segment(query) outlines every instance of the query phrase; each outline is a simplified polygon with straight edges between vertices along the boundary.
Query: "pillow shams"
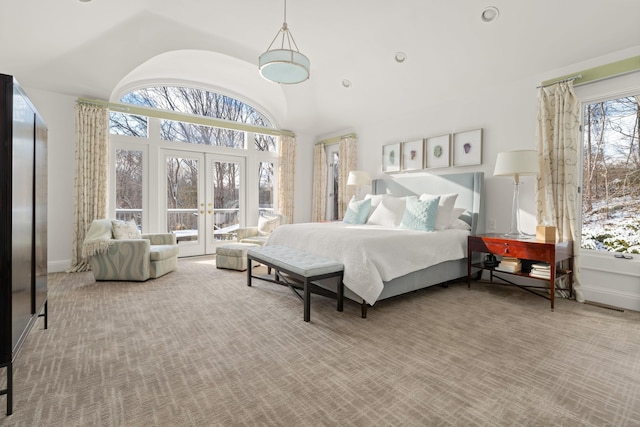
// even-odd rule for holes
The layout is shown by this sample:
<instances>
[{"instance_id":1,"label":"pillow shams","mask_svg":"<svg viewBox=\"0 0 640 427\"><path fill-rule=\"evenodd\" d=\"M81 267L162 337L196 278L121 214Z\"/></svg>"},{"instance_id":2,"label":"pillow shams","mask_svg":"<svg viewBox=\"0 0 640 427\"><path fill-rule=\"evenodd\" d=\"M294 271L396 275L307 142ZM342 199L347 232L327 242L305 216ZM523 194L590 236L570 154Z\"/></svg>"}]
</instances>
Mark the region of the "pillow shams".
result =
<instances>
[{"instance_id":1,"label":"pillow shams","mask_svg":"<svg viewBox=\"0 0 640 427\"><path fill-rule=\"evenodd\" d=\"M343 219L343 223L354 224L365 224L371 208L371 199L359 200L355 200L355 198L352 198L348 206Z\"/></svg>"},{"instance_id":2,"label":"pillow shams","mask_svg":"<svg viewBox=\"0 0 640 427\"><path fill-rule=\"evenodd\" d=\"M448 224L447 228L452 228L452 224L467 210L464 208L454 208L450 219L450 223Z\"/></svg>"},{"instance_id":3,"label":"pillow shams","mask_svg":"<svg viewBox=\"0 0 640 427\"><path fill-rule=\"evenodd\" d=\"M383 198L388 197L386 194L380 194L374 195L370 194L366 194L364 198L365 200L370 199L371 203L371 205L369 213L367 217L367 222L375 210L379 205Z\"/></svg>"},{"instance_id":4,"label":"pillow shams","mask_svg":"<svg viewBox=\"0 0 640 427\"><path fill-rule=\"evenodd\" d=\"M469 224L465 221L459 218L456 218L449 227L450 229L471 230L471 225Z\"/></svg>"},{"instance_id":5,"label":"pillow shams","mask_svg":"<svg viewBox=\"0 0 640 427\"><path fill-rule=\"evenodd\" d=\"M434 231L438 212L439 196L433 196L429 199L421 197L420 199L413 197L407 198L406 203L406 208L401 223L401 227L415 230L428 231Z\"/></svg>"},{"instance_id":6,"label":"pillow shams","mask_svg":"<svg viewBox=\"0 0 640 427\"><path fill-rule=\"evenodd\" d=\"M401 224L406 205L406 197L399 198L387 196L380 199L380 202L368 219L367 224L397 227Z\"/></svg>"}]
</instances>

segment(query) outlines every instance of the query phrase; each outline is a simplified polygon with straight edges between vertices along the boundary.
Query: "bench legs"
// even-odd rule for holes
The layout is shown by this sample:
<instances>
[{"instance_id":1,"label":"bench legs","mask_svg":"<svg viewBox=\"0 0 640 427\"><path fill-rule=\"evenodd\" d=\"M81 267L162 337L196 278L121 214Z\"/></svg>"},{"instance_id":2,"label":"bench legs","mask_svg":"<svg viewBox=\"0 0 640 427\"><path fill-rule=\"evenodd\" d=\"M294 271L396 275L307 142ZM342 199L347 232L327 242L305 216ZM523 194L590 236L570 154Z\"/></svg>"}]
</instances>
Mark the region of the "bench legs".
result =
<instances>
[{"instance_id":1,"label":"bench legs","mask_svg":"<svg viewBox=\"0 0 640 427\"><path fill-rule=\"evenodd\" d=\"M337 286L337 311L342 312L343 310L344 290L344 286L343 279L344 273L342 272L339 277L338 280L339 280Z\"/></svg>"},{"instance_id":2,"label":"bench legs","mask_svg":"<svg viewBox=\"0 0 640 427\"><path fill-rule=\"evenodd\" d=\"M303 302L303 317L305 322L310 322L311 289L313 280L332 277L336 277L338 280L336 292L337 306L337 311L342 312L344 304L344 285L343 280L344 272L342 272L338 275L328 275L312 277L307 277L303 278L303 293L302 298L299 294L286 280L281 281L281 273L277 268L269 266L263 261L259 261L267 266L274 269L274 280L267 279L256 276L258 278L280 284L289 286L292 290ZM252 259L247 256L247 286L251 287L253 275L252 272Z\"/></svg>"},{"instance_id":3,"label":"bench legs","mask_svg":"<svg viewBox=\"0 0 640 427\"><path fill-rule=\"evenodd\" d=\"M305 278L304 283L304 290L303 288L304 295L303 299L304 309L304 321L309 323L310 319L310 312L311 290L311 285L308 278Z\"/></svg>"}]
</instances>

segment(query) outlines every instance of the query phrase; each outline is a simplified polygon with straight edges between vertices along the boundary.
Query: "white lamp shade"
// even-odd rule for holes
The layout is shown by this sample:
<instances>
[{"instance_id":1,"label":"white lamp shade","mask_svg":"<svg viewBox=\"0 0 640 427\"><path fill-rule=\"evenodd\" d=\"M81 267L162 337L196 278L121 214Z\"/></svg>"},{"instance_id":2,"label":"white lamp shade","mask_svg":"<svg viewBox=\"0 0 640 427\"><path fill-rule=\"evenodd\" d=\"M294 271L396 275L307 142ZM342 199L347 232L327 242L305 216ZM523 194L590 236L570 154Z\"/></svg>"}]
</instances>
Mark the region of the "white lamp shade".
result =
<instances>
[{"instance_id":1,"label":"white lamp shade","mask_svg":"<svg viewBox=\"0 0 640 427\"><path fill-rule=\"evenodd\" d=\"M494 171L494 176L508 176L531 175L536 175L539 173L538 152L534 150L512 150L498 153Z\"/></svg>"},{"instance_id":2,"label":"white lamp shade","mask_svg":"<svg viewBox=\"0 0 640 427\"><path fill-rule=\"evenodd\" d=\"M263 53L259 58L259 64L260 74L268 80L279 83L292 84L303 82L309 78L310 62L306 56L296 51L287 49L274 49Z\"/></svg>"},{"instance_id":3,"label":"white lamp shade","mask_svg":"<svg viewBox=\"0 0 640 427\"><path fill-rule=\"evenodd\" d=\"M347 185L367 185L371 183L371 179L369 173L365 171L350 171L348 176Z\"/></svg>"}]
</instances>

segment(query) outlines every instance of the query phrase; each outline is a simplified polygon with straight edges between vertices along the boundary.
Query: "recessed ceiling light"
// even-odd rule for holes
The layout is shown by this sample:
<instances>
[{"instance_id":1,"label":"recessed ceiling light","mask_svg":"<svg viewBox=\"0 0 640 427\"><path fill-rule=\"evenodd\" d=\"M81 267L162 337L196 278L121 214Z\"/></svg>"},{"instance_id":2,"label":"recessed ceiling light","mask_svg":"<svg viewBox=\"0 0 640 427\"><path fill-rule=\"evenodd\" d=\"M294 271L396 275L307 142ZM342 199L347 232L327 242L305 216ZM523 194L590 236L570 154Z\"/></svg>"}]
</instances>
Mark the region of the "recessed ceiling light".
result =
<instances>
[{"instance_id":1,"label":"recessed ceiling light","mask_svg":"<svg viewBox=\"0 0 640 427\"><path fill-rule=\"evenodd\" d=\"M351 87L351 82L347 79L343 79L342 84L343 87L347 88Z\"/></svg>"},{"instance_id":2,"label":"recessed ceiling light","mask_svg":"<svg viewBox=\"0 0 640 427\"><path fill-rule=\"evenodd\" d=\"M481 14L481 20L486 23L489 23L494 21L498 18L499 14L499 10L496 7L492 6L491 6L484 8Z\"/></svg>"},{"instance_id":3,"label":"recessed ceiling light","mask_svg":"<svg viewBox=\"0 0 640 427\"><path fill-rule=\"evenodd\" d=\"M78 0L81 2L90 2L93 0Z\"/></svg>"},{"instance_id":4,"label":"recessed ceiling light","mask_svg":"<svg viewBox=\"0 0 640 427\"><path fill-rule=\"evenodd\" d=\"M403 52L397 52L395 55L395 61L399 63L400 63L404 62L407 58L406 54Z\"/></svg>"}]
</instances>

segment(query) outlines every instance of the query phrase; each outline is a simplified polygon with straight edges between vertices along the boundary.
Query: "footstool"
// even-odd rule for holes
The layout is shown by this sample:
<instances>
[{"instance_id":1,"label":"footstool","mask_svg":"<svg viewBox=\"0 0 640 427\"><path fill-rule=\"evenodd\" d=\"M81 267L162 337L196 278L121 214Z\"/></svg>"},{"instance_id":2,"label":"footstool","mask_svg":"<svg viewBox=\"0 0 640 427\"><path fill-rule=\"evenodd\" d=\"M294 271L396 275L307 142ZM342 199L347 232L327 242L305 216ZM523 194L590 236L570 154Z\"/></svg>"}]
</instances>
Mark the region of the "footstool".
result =
<instances>
[{"instance_id":1,"label":"footstool","mask_svg":"<svg viewBox=\"0 0 640 427\"><path fill-rule=\"evenodd\" d=\"M249 243L231 243L220 246L216 248L216 268L229 269L241 271L245 271L247 268L247 252L249 248L258 247L261 245Z\"/></svg>"}]
</instances>

